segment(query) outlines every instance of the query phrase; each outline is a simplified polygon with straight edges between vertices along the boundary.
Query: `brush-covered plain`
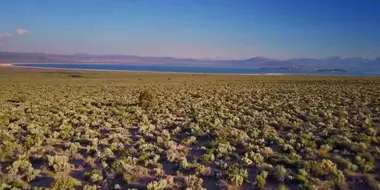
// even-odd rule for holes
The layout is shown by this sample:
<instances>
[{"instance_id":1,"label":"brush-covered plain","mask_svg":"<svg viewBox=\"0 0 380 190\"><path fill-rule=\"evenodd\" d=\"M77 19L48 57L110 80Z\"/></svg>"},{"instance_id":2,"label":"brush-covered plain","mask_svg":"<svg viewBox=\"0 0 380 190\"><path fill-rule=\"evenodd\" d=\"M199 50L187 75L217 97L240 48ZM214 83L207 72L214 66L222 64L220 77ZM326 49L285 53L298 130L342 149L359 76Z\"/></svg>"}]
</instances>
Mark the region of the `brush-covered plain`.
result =
<instances>
[{"instance_id":1,"label":"brush-covered plain","mask_svg":"<svg viewBox=\"0 0 380 190\"><path fill-rule=\"evenodd\" d=\"M380 189L380 78L370 77L288 76L268 76L143 73L47 70L12 68L0 68L0 189L146 189L150 190L181 189L197 190L208 189Z\"/></svg>"}]
</instances>

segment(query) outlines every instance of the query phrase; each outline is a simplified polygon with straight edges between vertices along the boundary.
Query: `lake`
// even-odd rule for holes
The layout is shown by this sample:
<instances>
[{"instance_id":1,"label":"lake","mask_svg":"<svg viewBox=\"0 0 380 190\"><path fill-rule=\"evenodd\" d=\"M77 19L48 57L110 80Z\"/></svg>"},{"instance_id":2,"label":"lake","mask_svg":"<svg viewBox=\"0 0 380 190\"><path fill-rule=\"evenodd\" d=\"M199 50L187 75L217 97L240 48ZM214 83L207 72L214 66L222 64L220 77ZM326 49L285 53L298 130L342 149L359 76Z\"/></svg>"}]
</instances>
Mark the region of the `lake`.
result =
<instances>
[{"instance_id":1,"label":"lake","mask_svg":"<svg viewBox=\"0 0 380 190\"><path fill-rule=\"evenodd\" d=\"M98 64L100 63L95 64L63 63L56 63L52 64L48 63L43 63L39 64L35 63L25 63L21 64L13 64L14 66L29 67L47 68L68 69L79 69L102 70L131 71L161 72L167 72L190 73L215 73L238 74L277 74L316 75L337 75L360 76L380 76L380 71L356 71L336 72L308 70L284 69L264 69L249 67L228 67L206 66L178 66L156 65L146 65L118 64Z\"/></svg>"}]
</instances>

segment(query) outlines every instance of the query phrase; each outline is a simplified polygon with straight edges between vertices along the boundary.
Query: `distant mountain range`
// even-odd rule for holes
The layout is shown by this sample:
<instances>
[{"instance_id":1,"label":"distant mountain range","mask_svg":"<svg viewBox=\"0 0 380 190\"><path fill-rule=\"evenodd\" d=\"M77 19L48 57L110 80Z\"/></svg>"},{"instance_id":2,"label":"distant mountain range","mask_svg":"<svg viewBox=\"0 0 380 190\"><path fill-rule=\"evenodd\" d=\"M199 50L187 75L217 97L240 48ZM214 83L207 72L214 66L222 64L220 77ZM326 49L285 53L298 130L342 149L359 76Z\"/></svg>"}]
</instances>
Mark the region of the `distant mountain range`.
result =
<instances>
[{"instance_id":1,"label":"distant mountain range","mask_svg":"<svg viewBox=\"0 0 380 190\"><path fill-rule=\"evenodd\" d=\"M255 57L250 59L240 60L216 60L194 59L163 57L146 57L127 55L99 55L81 54L63 55L55 54L33 53L3 52L0 52L0 63L74 63L98 63L121 64L136 64L159 65L184 65L189 66L193 65L198 66L223 66L246 67L254 67L264 69L270 68L289 69L299 69L332 70L336 71L353 70L380 70L380 58L368 59L359 57L347 58L336 57L316 59L317 58L302 58L283 60L272 59L263 57Z\"/></svg>"}]
</instances>

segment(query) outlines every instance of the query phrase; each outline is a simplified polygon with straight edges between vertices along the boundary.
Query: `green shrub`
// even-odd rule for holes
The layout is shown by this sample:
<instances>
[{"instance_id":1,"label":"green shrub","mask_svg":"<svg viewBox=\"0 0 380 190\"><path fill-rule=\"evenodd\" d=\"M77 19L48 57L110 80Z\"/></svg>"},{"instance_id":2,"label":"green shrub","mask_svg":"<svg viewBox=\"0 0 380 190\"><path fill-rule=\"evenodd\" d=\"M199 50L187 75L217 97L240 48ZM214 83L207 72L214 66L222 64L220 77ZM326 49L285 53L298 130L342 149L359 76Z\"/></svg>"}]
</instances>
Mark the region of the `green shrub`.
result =
<instances>
[{"instance_id":1,"label":"green shrub","mask_svg":"<svg viewBox=\"0 0 380 190\"><path fill-rule=\"evenodd\" d=\"M149 155L145 152L141 153L141 154L138 158L138 162L141 163L143 163L149 159Z\"/></svg>"},{"instance_id":2,"label":"green shrub","mask_svg":"<svg viewBox=\"0 0 380 190\"><path fill-rule=\"evenodd\" d=\"M204 155L203 155L201 159L202 161L207 163L215 161L215 155L212 153L208 153Z\"/></svg>"},{"instance_id":3,"label":"green shrub","mask_svg":"<svg viewBox=\"0 0 380 190\"><path fill-rule=\"evenodd\" d=\"M103 176L101 171L96 169L96 170L91 171L93 172L88 172L84 173L85 178L89 180L89 181L93 183L98 182L103 180Z\"/></svg>"},{"instance_id":4,"label":"green shrub","mask_svg":"<svg viewBox=\"0 0 380 190\"><path fill-rule=\"evenodd\" d=\"M262 153L260 154L267 158L273 155L274 153L272 149L273 148L268 147L264 147L261 151L260 153Z\"/></svg>"},{"instance_id":5,"label":"green shrub","mask_svg":"<svg viewBox=\"0 0 380 190\"><path fill-rule=\"evenodd\" d=\"M68 157L64 155L60 156L56 155L57 156L52 156L48 155L47 157L48 161L48 165L53 168L55 172L68 171L72 169L72 165L69 163L68 162L69 158Z\"/></svg>"},{"instance_id":6,"label":"green shrub","mask_svg":"<svg viewBox=\"0 0 380 190\"><path fill-rule=\"evenodd\" d=\"M188 175L190 176L185 177L185 182L186 190L206 190L206 189L202 187L203 181L202 179L197 177L198 176L192 175Z\"/></svg>"},{"instance_id":7,"label":"green shrub","mask_svg":"<svg viewBox=\"0 0 380 190\"><path fill-rule=\"evenodd\" d=\"M167 180L163 179L162 179L158 181L154 181L148 184L147 187L148 190L163 190L167 188L168 186Z\"/></svg>"},{"instance_id":8,"label":"green shrub","mask_svg":"<svg viewBox=\"0 0 380 190\"><path fill-rule=\"evenodd\" d=\"M345 158L340 157L342 156L337 155L335 156L334 157L334 161L341 165L343 165L344 168L348 170L355 171L359 168L354 164L352 164L350 160Z\"/></svg>"},{"instance_id":9,"label":"green shrub","mask_svg":"<svg viewBox=\"0 0 380 190\"><path fill-rule=\"evenodd\" d=\"M283 184L281 184L278 186L278 190L288 190L287 186Z\"/></svg>"},{"instance_id":10,"label":"green shrub","mask_svg":"<svg viewBox=\"0 0 380 190\"><path fill-rule=\"evenodd\" d=\"M50 189L55 190L64 190L75 189L76 186L80 185L80 182L79 182L75 179L69 176L60 176L51 184Z\"/></svg>"},{"instance_id":11,"label":"green shrub","mask_svg":"<svg viewBox=\"0 0 380 190\"><path fill-rule=\"evenodd\" d=\"M274 168L274 176L278 179L276 180L283 181L284 181L285 177L286 177L287 171L284 166L278 165Z\"/></svg>"},{"instance_id":12,"label":"green shrub","mask_svg":"<svg viewBox=\"0 0 380 190\"><path fill-rule=\"evenodd\" d=\"M256 178L256 182L257 184L260 188L264 187L266 183L266 179L262 176L258 175Z\"/></svg>"},{"instance_id":13,"label":"green shrub","mask_svg":"<svg viewBox=\"0 0 380 190\"><path fill-rule=\"evenodd\" d=\"M96 185L92 185L86 184L85 186L84 184L83 190L97 190L98 189Z\"/></svg>"},{"instance_id":14,"label":"green shrub","mask_svg":"<svg viewBox=\"0 0 380 190\"><path fill-rule=\"evenodd\" d=\"M374 166L374 162L373 160L369 160L365 158L358 155L356 157L355 155L355 160L357 164L361 167L364 172L368 172L374 169L375 165Z\"/></svg>"},{"instance_id":15,"label":"green shrub","mask_svg":"<svg viewBox=\"0 0 380 190\"><path fill-rule=\"evenodd\" d=\"M195 136L191 136L186 138L182 141L182 144L189 145L196 143L196 137Z\"/></svg>"},{"instance_id":16,"label":"green shrub","mask_svg":"<svg viewBox=\"0 0 380 190\"><path fill-rule=\"evenodd\" d=\"M135 165L131 165L127 163L128 161L128 159L123 159L119 160L115 160L111 165L111 168L115 171L117 175L121 176L126 183L131 183L135 181L141 177L149 175L148 174L148 169L141 166Z\"/></svg>"},{"instance_id":17,"label":"green shrub","mask_svg":"<svg viewBox=\"0 0 380 190\"><path fill-rule=\"evenodd\" d=\"M317 152L319 156L323 158L327 158L328 157L328 153L333 149L330 145L326 144L324 145L322 145L318 151L319 152Z\"/></svg>"},{"instance_id":18,"label":"green shrub","mask_svg":"<svg viewBox=\"0 0 380 190\"><path fill-rule=\"evenodd\" d=\"M7 167L7 169L11 175L16 176L20 175L21 177L22 178L28 182L32 181L34 179L40 174L40 170L35 170L32 166L32 165L28 160L24 159L21 159L14 161L11 166Z\"/></svg>"},{"instance_id":19,"label":"green shrub","mask_svg":"<svg viewBox=\"0 0 380 190\"><path fill-rule=\"evenodd\" d=\"M308 182L308 178L307 180L308 175L307 171L303 169L299 169L298 172L299 173L295 176L294 180L300 183L301 184L307 184Z\"/></svg>"},{"instance_id":20,"label":"green shrub","mask_svg":"<svg viewBox=\"0 0 380 190\"><path fill-rule=\"evenodd\" d=\"M252 151L251 151L247 153L246 152L244 158L246 163L254 163L258 165L262 164L264 162L264 158L260 153L256 153Z\"/></svg>"},{"instance_id":21,"label":"green shrub","mask_svg":"<svg viewBox=\"0 0 380 190\"><path fill-rule=\"evenodd\" d=\"M336 164L329 160L323 159L321 162L313 161L307 163L306 167L313 173L319 176L325 176L329 174L334 174L337 172L337 168Z\"/></svg>"},{"instance_id":22,"label":"green shrub","mask_svg":"<svg viewBox=\"0 0 380 190\"><path fill-rule=\"evenodd\" d=\"M201 164L197 164L196 169L195 167L195 171L196 175L201 176L206 176L211 175L211 168L209 167L207 167Z\"/></svg>"},{"instance_id":23,"label":"green shrub","mask_svg":"<svg viewBox=\"0 0 380 190\"><path fill-rule=\"evenodd\" d=\"M143 107L144 108L149 108L153 107L157 104L157 100L155 96L151 91L146 90L139 92L138 102L139 106Z\"/></svg>"},{"instance_id":24,"label":"green shrub","mask_svg":"<svg viewBox=\"0 0 380 190\"><path fill-rule=\"evenodd\" d=\"M306 176L301 175L297 174L299 175L296 175L294 179L300 183L302 184L306 184L308 181Z\"/></svg>"},{"instance_id":25,"label":"green shrub","mask_svg":"<svg viewBox=\"0 0 380 190\"><path fill-rule=\"evenodd\" d=\"M181 170L187 170L193 167L192 164L187 161L186 157L182 157L181 162L180 160L179 166Z\"/></svg>"},{"instance_id":26,"label":"green shrub","mask_svg":"<svg viewBox=\"0 0 380 190\"><path fill-rule=\"evenodd\" d=\"M227 172L228 180L231 184L239 186L243 184L244 180L247 179L248 175L248 173L246 169L240 167L239 164L235 163L230 165L227 167Z\"/></svg>"},{"instance_id":27,"label":"green shrub","mask_svg":"<svg viewBox=\"0 0 380 190\"><path fill-rule=\"evenodd\" d=\"M13 180L9 186L11 190L16 189L27 189L29 185L24 181L20 179L15 179L14 182Z\"/></svg>"},{"instance_id":28,"label":"green shrub","mask_svg":"<svg viewBox=\"0 0 380 190\"><path fill-rule=\"evenodd\" d=\"M344 172L339 171L335 174L335 178L333 179L335 186L342 188L344 188L345 183L346 183L345 177L343 173Z\"/></svg>"}]
</instances>

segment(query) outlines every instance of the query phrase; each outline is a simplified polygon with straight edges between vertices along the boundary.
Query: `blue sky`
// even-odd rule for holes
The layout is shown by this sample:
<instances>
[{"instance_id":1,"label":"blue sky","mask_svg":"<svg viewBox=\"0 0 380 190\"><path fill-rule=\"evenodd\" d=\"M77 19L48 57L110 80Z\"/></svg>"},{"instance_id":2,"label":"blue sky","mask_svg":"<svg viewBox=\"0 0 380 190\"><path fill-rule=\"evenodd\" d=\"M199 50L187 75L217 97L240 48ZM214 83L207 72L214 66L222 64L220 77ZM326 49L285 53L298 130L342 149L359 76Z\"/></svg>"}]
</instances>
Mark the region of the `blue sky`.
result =
<instances>
[{"instance_id":1,"label":"blue sky","mask_svg":"<svg viewBox=\"0 0 380 190\"><path fill-rule=\"evenodd\" d=\"M233 0L52 0L1 0L0 5L0 50L28 52L38 52L68 54L75 53L139 55L148 56L162 56L204 58L247 58L257 56L264 56L274 58L316 57L326 57L335 56L352 57L356 56L371 57L380 56L380 1L372 0Z\"/></svg>"}]
</instances>

